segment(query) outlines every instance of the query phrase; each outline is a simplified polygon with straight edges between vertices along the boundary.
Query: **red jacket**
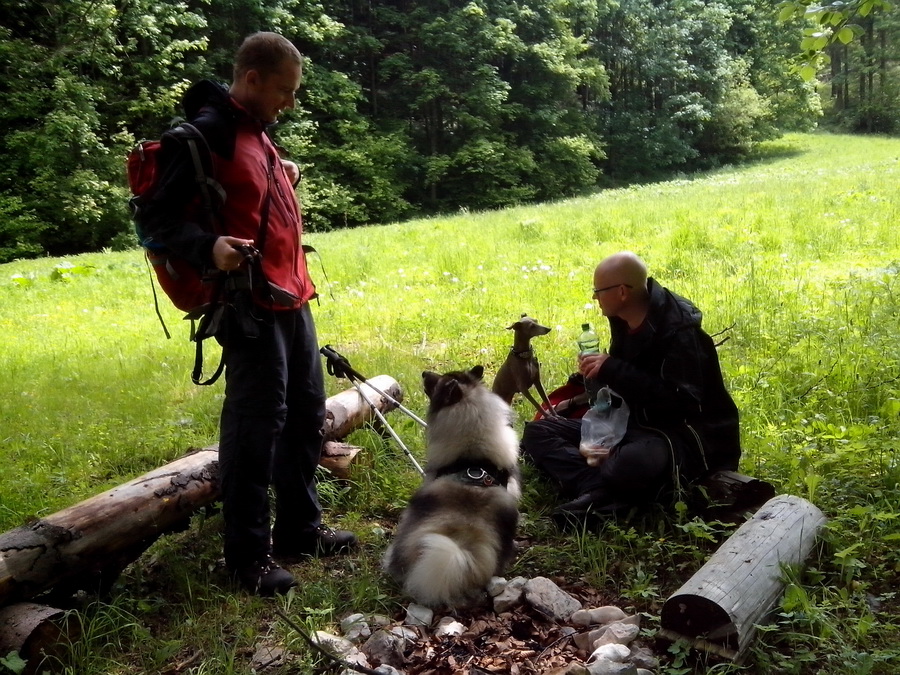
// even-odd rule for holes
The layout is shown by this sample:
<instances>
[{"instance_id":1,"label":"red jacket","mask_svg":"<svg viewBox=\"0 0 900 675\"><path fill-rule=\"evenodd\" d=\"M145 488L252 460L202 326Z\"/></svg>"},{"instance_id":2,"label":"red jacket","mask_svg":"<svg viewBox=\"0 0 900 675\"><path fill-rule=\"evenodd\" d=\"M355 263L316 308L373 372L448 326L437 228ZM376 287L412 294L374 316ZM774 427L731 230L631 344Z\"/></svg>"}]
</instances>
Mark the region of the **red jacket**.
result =
<instances>
[{"instance_id":1,"label":"red jacket","mask_svg":"<svg viewBox=\"0 0 900 675\"><path fill-rule=\"evenodd\" d=\"M153 239L200 268L212 266L212 247L217 237L223 234L253 240L261 251L263 271L273 291L274 303L268 300L268 293L256 294L257 301L277 309L296 309L315 296L315 287L309 275L301 245L302 223L294 191L282 167L278 153L263 123L254 119L232 99L224 87L209 81L202 81L190 88L185 96L184 105L187 116L203 135L209 146L212 164L207 171L224 189L225 201L218 210L217 232L213 232L198 214L201 202L192 159L186 145L168 136L163 135L163 151L160 161L164 168L159 185L145 208L144 229ZM265 236L259 230L268 195L269 199L268 218Z\"/></svg>"}]
</instances>

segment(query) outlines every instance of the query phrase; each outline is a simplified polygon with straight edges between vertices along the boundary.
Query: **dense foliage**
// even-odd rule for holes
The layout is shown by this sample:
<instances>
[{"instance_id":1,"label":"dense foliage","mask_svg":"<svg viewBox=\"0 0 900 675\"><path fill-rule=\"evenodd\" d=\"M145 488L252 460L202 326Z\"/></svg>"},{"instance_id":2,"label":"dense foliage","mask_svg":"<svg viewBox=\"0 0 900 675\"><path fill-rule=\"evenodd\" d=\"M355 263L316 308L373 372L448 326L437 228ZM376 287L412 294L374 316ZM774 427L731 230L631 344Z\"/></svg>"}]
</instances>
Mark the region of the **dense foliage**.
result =
<instances>
[{"instance_id":1,"label":"dense foliage","mask_svg":"<svg viewBox=\"0 0 900 675\"><path fill-rule=\"evenodd\" d=\"M845 130L870 133L896 133L900 128L900 109L898 105L896 73L900 27L897 12L887 0L850 0L819 4L804 0L788 0L781 5L780 16L784 21L801 16L807 17L811 25L805 30L801 46L803 61L801 72L807 79L812 79L817 70L821 71L820 79L827 85L825 92L828 96L825 107L829 120Z\"/></svg>"},{"instance_id":2,"label":"dense foliage","mask_svg":"<svg viewBox=\"0 0 900 675\"><path fill-rule=\"evenodd\" d=\"M773 8L763 0L522 0L336 2L288 0L0 0L0 87L6 102L0 114L0 261L47 252L69 252L130 243L122 159L137 138L157 136L179 111L179 98L191 82L205 76L228 81L232 54L243 36L258 29L278 30L294 41L309 58L300 107L281 126L278 139L304 167L303 196L308 228L326 229L461 209L483 209L570 196L595 188L604 174L619 180L729 161L783 127L808 128L818 112L816 94L790 67L790 57L799 51L799 26L778 23Z\"/></svg>"}]
</instances>

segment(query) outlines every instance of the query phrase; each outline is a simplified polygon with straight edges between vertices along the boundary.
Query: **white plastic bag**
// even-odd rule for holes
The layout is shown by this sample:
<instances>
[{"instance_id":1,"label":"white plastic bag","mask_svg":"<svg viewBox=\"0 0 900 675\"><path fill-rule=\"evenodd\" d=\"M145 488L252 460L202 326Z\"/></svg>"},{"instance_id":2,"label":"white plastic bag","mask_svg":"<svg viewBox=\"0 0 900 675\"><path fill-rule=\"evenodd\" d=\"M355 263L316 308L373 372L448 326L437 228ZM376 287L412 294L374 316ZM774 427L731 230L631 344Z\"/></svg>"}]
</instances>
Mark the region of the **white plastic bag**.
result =
<instances>
[{"instance_id":1,"label":"white plastic bag","mask_svg":"<svg viewBox=\"0 0 900 675\"><path fill-rule=\"evenodd\" d=\"M611 449L622 440L626 432L629 413L629 409L624 400L608 387L604 386L599 391L593 405L582 418L580 452L585 458L589 466L597 466L608 457Z\"/></svg>"}]
</instances>

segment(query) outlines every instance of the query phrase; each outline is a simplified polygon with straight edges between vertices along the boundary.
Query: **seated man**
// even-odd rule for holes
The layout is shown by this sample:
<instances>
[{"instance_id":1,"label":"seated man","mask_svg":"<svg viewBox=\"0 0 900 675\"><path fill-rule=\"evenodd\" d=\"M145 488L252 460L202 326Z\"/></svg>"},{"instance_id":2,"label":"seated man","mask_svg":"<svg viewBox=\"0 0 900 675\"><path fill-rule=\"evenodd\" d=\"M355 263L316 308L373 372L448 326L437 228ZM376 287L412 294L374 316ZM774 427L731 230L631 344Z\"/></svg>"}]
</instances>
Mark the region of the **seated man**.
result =
<instances>
[{"instance_id":1,"label":"seated man","mask_svg":"<svg viewBox=\"0 0 900 675\"><path fill-rule=\"evenodd\" d=\"M628 507L671 498L674 492L712 470L737 470L740 454L738 410L725 387L713 339L701 328L701 312L690 302L648 278L646 264L632 252L621 252L604 259L595 269L593 294L609 322L611 338L609 354L581 354L578 367L592 396L605 385L621 396L631 409L626 434L600 466L589 466L579 451L581 420L549 417L525 425L521 450L542 471L559 483L563 496L572 499L555 510L553 518L560 525L581 521L589 515L609 514Z\"/></svg>"}]
</instances>

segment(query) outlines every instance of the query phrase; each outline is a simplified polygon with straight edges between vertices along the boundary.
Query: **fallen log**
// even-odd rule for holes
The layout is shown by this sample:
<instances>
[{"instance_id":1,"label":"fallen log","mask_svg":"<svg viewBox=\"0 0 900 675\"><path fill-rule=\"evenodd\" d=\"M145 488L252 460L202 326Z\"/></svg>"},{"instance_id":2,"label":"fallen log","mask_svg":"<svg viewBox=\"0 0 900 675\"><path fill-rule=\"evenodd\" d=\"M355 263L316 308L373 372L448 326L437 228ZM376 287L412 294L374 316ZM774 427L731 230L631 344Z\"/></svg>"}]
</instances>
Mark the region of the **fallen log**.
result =
<instances>
[{"instance_id":1,"label":"fallen log","mask_svg":"<svg viewBox=\"0 0 900 675\"><path fill-rule=\"evenodd\" d=\"M109 586L127 565L138 557L161 535L184 527L195 512L215 501L219 497L217 445L196 451L122 485L63 510L0 535L0 606L32 598L52 588L70 591L81 589L101 590ZM326 440L334 441L376 417L371 408L354 389L329 398L327 404ZM402 395L398 383L387 375L372 378L373 384L399 401ZM393 404L373 392L366 392L372 403L382 411L387 412Z\"/></svg>"},{"instance_id":2,"label":"fallen log","mask_svg":"<svg viewBox=\"0 0 900 675\"><path fill-rule=\"evenodd\" d=\"M769 500L722 545L690 580L666 601L662 609L659 636L674 641L685 639L696 648L736 661L740 660L750 643L758 624L775 604L783 591L782 566L803 563L811 551L818 532L827 520L820 510L809 502L796 496L782 495Z\"/></svg>"},{"instance_id":3,"label":"fallen log","mask_svg":"<svg viewBox=\"0 0 900 675\"><path fill-rule=\"evenodd\" d=\"M355 388L350 388L329 398L326 404L326 412L325 435L326 441L343 439L352 431L374 420L375 416L370 406L364 401ZM374 387L395 399L398 403L402 403L402 392L398 383L391 377L384 375L368 378ZM368 399L383 413L397 408L395 404L364 383L359 384Z\"/></svg>"},{"instance_id":4,"label":"fallen log","mask_svg":"<svg viewBox=\"0 0 900 675\"><path fill-rule=\"evenodd\" d=\"M21 671L14 670L21 675L35 675L46 657L51 656L61 657L64 652L64 646L73 643L81 634L81 625L74 615L68 615L63 610L34 603L18 603L0 609L0 656L4 657L14 651L26 664Z\"/></svg>"}]
</instances>

